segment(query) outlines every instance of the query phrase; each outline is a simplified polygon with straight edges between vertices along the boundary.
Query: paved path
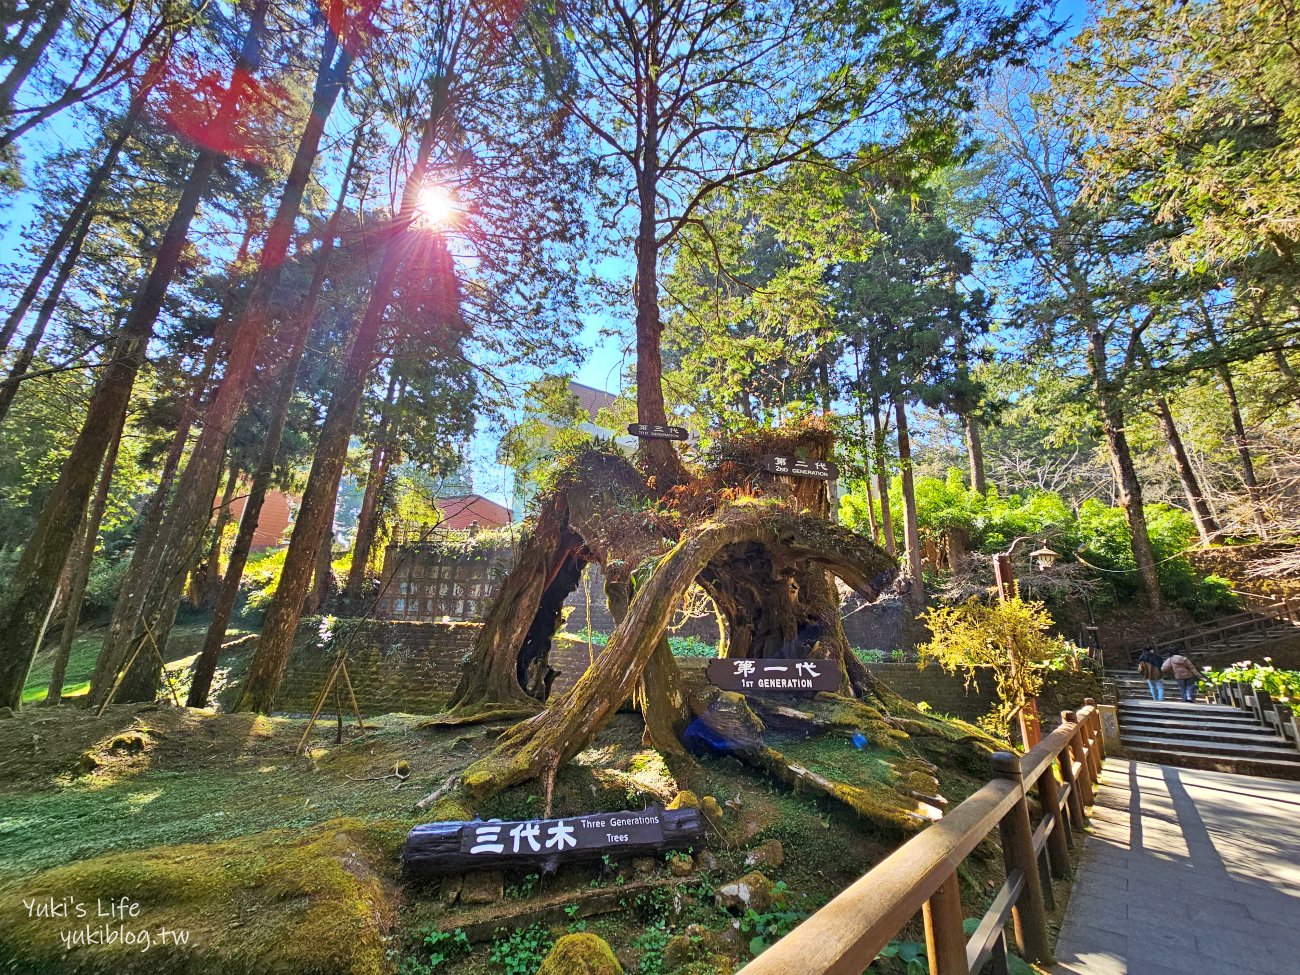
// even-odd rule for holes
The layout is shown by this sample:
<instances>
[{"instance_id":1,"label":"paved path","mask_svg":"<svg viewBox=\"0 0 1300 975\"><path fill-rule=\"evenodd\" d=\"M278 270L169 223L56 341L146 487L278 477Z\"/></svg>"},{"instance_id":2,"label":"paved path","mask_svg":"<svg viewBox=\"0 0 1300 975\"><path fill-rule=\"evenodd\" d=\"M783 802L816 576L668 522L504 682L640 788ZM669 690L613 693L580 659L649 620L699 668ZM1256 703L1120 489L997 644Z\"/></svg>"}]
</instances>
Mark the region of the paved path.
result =
<instances>
[{"instance_id":1,"label":"paved path","mask_svg":"<svg viewBox=\"0 0 1300 975\"><path fill-rule=\"evenodd\" d=\"M1148 763L1109 759L1093 813L1092 827L1057 947L1056 975L1273 975L1300 970L1300 782L1178 768Z\"/></svg>"}]
</instances>

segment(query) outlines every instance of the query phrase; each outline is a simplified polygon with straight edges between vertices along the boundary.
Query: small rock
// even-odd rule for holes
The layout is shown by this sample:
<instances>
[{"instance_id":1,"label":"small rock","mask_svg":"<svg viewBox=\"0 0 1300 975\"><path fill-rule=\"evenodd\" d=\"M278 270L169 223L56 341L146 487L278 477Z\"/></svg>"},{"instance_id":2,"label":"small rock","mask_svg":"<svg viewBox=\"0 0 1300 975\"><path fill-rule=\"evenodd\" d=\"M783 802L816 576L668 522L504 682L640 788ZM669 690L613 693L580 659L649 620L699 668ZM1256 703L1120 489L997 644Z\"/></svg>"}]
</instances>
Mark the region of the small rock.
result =
<instances>
[{"instance_id":1,"label":"small rock","mask_svg":"<svg viewBox=\"0 0 1300 975\"><path fill-rule=\"evenodd\" d=\"M93 772L102 766L102 764L97 756L92 751L86 751L80 757L77 767L79 772L86 774Z\"/></svg>"},{"instance_id":2,"label":"small rock","mask_svg":"<svg viewBox=\"0 0 1300 975\"><path fill-rule=\"evenodd\" d=\"M668 864L670 875L677 877L685 877L691 875L694 870L694 860L689 855L675 857L669 860Z\"/></svg>"},{"instance_id":3,"label":"small rock","mask_svg":"<svg viewBox=\"0 0 1300 975\"><path fill-rule=\"evenodd\" d=\"M538 970L536 975L623 975L623 970L608 943L598 936L590 933L578 933L563 936L556 942Z\"/></svg>"},{"instance_id":4,"label":"small rock","mask_svg":"<svg viewBox=\"0 0 1300 975\"><path fill-rule=\"evenodd\" d=\"M498 902L504 898L504 874L500 871L484 871L465 875L460 894L460 901L464 904L485 904Z\"/></svg>"},{"instance_id":5,"label":"small rock","mask_svg":"<svg viewBox=\"0 0 1300 975\"><path fill-rule=\"evenodd\" d=\"M640 878L645 878L651 876L656 870L657 864L654 858L650 857L635 857L632 862L633 870L636 876Z\"/></svg>"},{"instance_id":6,"label":"small rock","mask_svg":"<svg viewBox=\"0 0 1300 975\"><path fill-rule=\"evenodd\" d=\"M0 719L12 719L14 715L13 709L9 707L0 708Z\"/></svg>"},{"instance_id":7,"label":"small rock","mask_svg":"<svg viewBox=\"0 0 1300 975\"><path fill-rule=\"evenodd\" d=\"M410 763L405 760L398 760L394 767L394 774L399 778L404 779L409 777L411 773Z\"/></svg>"},{"instance_id":8,"label":"small rock","mask_svg":"<svg viewBox=\"0 0 1300 975\"><path fill-rule=\"evenodd\" d=\"M701 951L695 939L682 934L669 938L664 948L662 957L664 968L670 970L678 968L700 957Z\"/></svg>"},{"instance_id":9,"label":"small rock","mask_svg":"<svg viewBox=\"0 0 1300 975\"><path fill-rule=\"evenodd\" d=\"M704 850L699 853L696 858L696 863L701 870L707 872L717 871L719 868L719 862L715 854L709 850Z\"/></svg>"},{"instance_id":10,"label":"small rock","mask_svg":"<svg viewBox=\"0 0 1300 975\"><path fill-rule=\"evenodd\" d=\"M450 905L454 904L461 892L464 885L464 875L451 875L443 878L441 884L440 897L446 904Z\"/></svg>"},{"instance_id":11,"label":"small rock","mask_svg":"<svg viewBox=\"0 0 1300 975\"><path fill-rule=\"evenodd\" d=\"M772 839L761 844L746 855L744 863L746 868L773 869L780 868L784 863L784 848L780 840Z\"/></svg>"},{"instance_id":12,"label":"small rock","mask_svg":"<svg viewBox=\"0 0 1300 975\"><path fill-rule=\"evenodd\" d=\"M768 912L774 903L774 885L765 875L757 871L751 871L737 880L720 887L715 897L715 902L719 909L743 912L749 908L760 914Z\"/></svg>"}]
</instances>

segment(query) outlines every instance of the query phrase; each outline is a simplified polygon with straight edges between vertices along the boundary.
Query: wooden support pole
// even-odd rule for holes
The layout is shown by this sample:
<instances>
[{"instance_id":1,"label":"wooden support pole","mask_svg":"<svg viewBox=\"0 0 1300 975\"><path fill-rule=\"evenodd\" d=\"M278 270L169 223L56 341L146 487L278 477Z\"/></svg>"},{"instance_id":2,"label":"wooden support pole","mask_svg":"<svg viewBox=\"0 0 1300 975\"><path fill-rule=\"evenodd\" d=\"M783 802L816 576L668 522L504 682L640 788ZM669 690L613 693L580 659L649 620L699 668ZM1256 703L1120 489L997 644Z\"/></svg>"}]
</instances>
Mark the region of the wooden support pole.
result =
<instances>
[{"instance_id":1,"label":"wooden support pole","mask_svg":"<svg viewBox=\"0 0 1300 975\"><path fill-rule=\"evenodd\" d=\"M1017 940L1025 960L1033 964L1049 964L1052 959L1044 900L1027 801L1024 795L1020 759L1011 752L997 752L991 758L991 772L996 777L1014 779L1020 787L1019 799L1001 820L999 826L1005 865L1008 876L1019 870L1024 877L1024 887L1012 911Z\"/></svg>"},{"instance_id":2,"label":"wooden support pole","mask_svg":"<svg viewBox=\"0 0 1300 975\"><path fill-rule=\"evenodd\" d=\"M1062 813L1060 795L1053 765L1049 765L1039 777L1036 786L1040 804L1044 818L1054 818L1054 826L1047 835L1046 848L1052 875L1058 878L1068 877L1070 872L1069 853L1070 840L1068 836L1070 829L1066 816Z\"/></svg>"},{"instance_id":3,"label":"wooden support pole","mask_svg":"<svg viewBox=\"0 0 1300 975\"><path fill-rule=\"evenodd\" d=\"M964 920L957 875L955 870L926 902L923 908L923 917L930 975L970 975L967 958L966 941L963 924Z\"/></svg>"},{"instance_id":4,"label":"wooden support pole","mask_svg":"<svg viewBox=\"0 0 1300 975\"><path fill-rule=\"evenodd\" d=\"M1072 767L1072 755L1068 747L1057 756L1063 784L1068 787L1066 802L1072 830L1081 832L1087 825L1087 820L1082 801Z\"/></svg>"},{"instance_id":5,"label":"wooden support pole","mask_svg":"<svg viewBox=\"0 0 1300 975\"><path fill-rule=\"evenodd\" d=\"M1041 723L1036 698L1030 698L1017 714L1022 746L1026 752L1041 740ZM993 556L995 577L1000 601L1005 602L1016 597L1017 591L1010 556L1004 552ZM1014 652L1007 650L1013 675L1018 665Z\"/></svg>"},{"instance_id":6,"label":"wooden support pole","mask_svg":"<svg viewBox=\"0 0 1300 975\"><path fill-rule=\"evenodd\" d=\"M1073 786L1072 794L1077 796L1082 808L1093 805L1093 793L1090 780L1090 773L1084 752L1083 736L1084 732L1082 725L1073 711L1062 712L1062 721L1076 725L1068 750L1071 759L1080 766L1080 774L1075 775L1072 765L1069 770ZM1061 755L1066 756L1064 750Z\"/></svg>"},{"instance_id":7,"label":"wooden support pole","mask_svg":"<svg viewBox=\"0 0 1300 975\"><path fill-rule=\"evenodd\" d=\"M1103 755L1100 728L1095 706L1093 699L1089 698L1084 703L1092 706L1083 724L1085 732L1086 754L1088 760L1091 783L1095 786L1099 781L1101 776Z\"/></svg>"}]
</instances>

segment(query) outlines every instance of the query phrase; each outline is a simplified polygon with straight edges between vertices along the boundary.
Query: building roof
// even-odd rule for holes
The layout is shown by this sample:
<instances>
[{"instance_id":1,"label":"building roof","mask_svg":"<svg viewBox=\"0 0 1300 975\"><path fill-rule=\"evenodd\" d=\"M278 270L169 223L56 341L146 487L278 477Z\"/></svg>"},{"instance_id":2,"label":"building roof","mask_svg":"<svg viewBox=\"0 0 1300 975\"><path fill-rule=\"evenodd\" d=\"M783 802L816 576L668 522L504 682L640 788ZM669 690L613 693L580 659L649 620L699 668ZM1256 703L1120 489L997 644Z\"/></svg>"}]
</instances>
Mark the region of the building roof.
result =
<instances>
[{"instance_id":1,"label":"building roof","mask_svg":"<svg viewBox=\"0 0 1300 975\"><path fill-rule=\"evenodd\" d=\"M436 499L435 503L443 513L445 519L440 527L450 530L464 530L469 528L475 523L482 528L502 527L512 522L512 510L477 493Z\"/></svg>"},{"instance_id":2,"label":"building roof","mask_svg":"<svg viewBox=\"0 0 1300 975\"><path fill-rule=\"evenodd\" d=\"M598 411L602 409L610 408L616 400L615 394L569 380L569 389L578 399L581 406L588 414L591 421L595 424Z\"/></svg>"}]
</instances>

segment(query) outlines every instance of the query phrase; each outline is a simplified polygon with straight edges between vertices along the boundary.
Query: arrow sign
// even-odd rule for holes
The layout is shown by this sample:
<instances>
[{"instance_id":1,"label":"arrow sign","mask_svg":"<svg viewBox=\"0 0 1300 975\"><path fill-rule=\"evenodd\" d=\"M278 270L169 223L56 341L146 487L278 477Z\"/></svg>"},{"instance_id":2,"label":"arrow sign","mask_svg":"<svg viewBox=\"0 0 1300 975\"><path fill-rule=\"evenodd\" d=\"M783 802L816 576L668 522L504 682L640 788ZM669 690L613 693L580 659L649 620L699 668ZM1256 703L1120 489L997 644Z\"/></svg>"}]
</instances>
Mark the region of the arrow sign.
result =
<instances>
[{"instance_id":1,"label":"arrow sign","mask_svg":"<svg viewBox=\"0 0 1300 975\"><path fill-rule=\"evenodd\" d=\"M639 438L677 440L684 441L689 439L688 431L681 427L656 424L649 424L633 423L628 426L628 433Z\"/></svg>"},{"instance_id":2,"label":"arrow sign","mask_svg":"<svg viewBox=\"0 0 1300 975\"><path fill-rule=\"evenodd\" d=\"M836 466L828 461L808 461L785 455L768 454L763 457L762 466L765 471L780 475L816 479L825 481L834 480L839 476Z\"/></svg>"}]
</instances>

